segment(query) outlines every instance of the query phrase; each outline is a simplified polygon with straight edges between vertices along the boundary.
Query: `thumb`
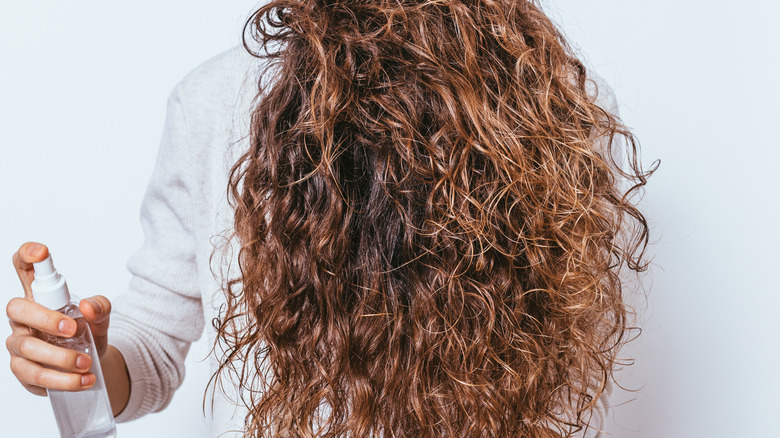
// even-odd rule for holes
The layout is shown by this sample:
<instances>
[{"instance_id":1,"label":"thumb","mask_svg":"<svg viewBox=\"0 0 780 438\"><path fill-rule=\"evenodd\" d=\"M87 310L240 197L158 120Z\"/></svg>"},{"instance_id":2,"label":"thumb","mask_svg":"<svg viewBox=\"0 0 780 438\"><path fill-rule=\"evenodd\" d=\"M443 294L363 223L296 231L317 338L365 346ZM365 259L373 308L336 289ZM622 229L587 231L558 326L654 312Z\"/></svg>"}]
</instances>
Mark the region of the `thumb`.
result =
<instances>
[{"instance_id":1,"label":"thumb","mask_svg":"<svg viewBox=\"0 0 780 438\"><path fill-rule=\"evenodd\" d=\"M97 295L80 301L79 308L89 325L96 342L98 342L98 338L107 336L111 309L111 303L105 296Z\"/></svg>"}]
</instances>

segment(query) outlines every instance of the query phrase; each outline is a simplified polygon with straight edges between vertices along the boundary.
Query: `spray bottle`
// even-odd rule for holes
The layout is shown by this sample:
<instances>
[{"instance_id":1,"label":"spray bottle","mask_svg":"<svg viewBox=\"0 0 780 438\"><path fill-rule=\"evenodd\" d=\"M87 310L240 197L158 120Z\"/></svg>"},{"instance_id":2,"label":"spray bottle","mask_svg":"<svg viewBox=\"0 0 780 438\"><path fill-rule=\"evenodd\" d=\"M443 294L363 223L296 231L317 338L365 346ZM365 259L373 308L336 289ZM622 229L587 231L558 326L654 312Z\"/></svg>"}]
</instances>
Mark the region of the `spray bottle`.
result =
<instances>
[{"instance_id":1,"label":"spray bottle","mask_svg":"<svg viewBox=\"0 0 780 438\"><path fill-rule=\"evenodd\" d=\"M91 372L96 376L96 383L88 389L75 392L49 390L48 392L59 429L62 438L107 438L116 436L116 427L106 389L99 359L89 325L79 309L78 298L70 295L65 279L55 269L50 255L44 261L34 264L34 280L31 286L34 300L39 304L73 318L77 324L77 330L73 337L65 338L41 333L41 338L50 344L88 354L92 360Z\"/></svg>"}]
</instances>

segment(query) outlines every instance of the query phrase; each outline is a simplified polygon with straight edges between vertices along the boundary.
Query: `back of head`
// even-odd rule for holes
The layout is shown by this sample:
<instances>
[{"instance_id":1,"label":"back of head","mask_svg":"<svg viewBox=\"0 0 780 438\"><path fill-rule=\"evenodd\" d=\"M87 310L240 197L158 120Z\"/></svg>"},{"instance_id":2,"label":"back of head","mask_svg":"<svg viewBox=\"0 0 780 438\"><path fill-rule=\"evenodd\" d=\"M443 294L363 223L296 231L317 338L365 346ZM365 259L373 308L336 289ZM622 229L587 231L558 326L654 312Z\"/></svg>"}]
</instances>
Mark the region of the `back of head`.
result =
<instances>
[{"instance_id":1,"label":"back of head","mask_svg":"<svg viewBox=\"0 0 780 438\"><path fill-rule=\"evenodd\" d=\"M628 197L645 183L632 135L596 101L585 69L535 2L511 0L279 0L262 7L247 25L273 65L273 83L262 85L253 114L251 148L234 167L230 185L236 213L235 230L240 241L241 277L228 284L228 307L219 332L232 348L222 367L243 361L248 414L247 436L564 436L586 425L588 413L608 382L627 326L619 272L623 265L639 271L647 238L647 223ZM617 138L625 140L632 158L623 170L611 154ZM236 332L228 322L237 317L248 318L249 325Z\"/></svg>"}]
</instances>

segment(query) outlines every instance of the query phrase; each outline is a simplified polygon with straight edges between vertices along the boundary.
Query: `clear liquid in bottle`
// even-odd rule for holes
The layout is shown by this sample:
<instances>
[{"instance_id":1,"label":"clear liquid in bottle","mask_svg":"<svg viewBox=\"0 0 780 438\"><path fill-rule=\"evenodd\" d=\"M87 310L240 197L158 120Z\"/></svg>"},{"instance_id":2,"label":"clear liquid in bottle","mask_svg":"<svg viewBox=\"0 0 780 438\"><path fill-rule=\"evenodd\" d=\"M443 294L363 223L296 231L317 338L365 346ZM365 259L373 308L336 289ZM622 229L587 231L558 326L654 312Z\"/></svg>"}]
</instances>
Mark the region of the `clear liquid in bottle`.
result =
<instances>
[{"instance_id":1,"label":"clear liquid in bottle","mask_svg":"<svg viewBox=\"0 0 780 438\"><path fill-rule=\"evenodd\" d=\"M43 333L38 333L41 339L53 345L88 354L92 360L91 372L96 376L96 383L88 389L77 391L48 391L60 433L62 438L107 438L116 436L116 427L105 384L99 358L89 326L79 308L77 298L71 297L65 278L56 271L50 255L42 261L34 263L34 280L31 284L33 299L44 307L55 310L74 319L77 324L76 333L70 338L59 337Z\"/></svg>"},{"instance_id":2,"label":"clear liquid in bottle","mask_svg":"<svg viewBox=\"0 0 780 438\"><path fill-rule=\"evenodd\" d=\"M57 311L74 319L77 324L77 330L73 337L69 338L59 337L43 333L40 337L48 343L87 354L92 358L92 365L90 372L96 376L96 383L88 389L74 392L49 390L48 392L60 433L62 438L107 438L116 436L116 427L111 406L108 398L99 358L88 324L75 303L70 303Z\"/></svg>"}]
</instances>

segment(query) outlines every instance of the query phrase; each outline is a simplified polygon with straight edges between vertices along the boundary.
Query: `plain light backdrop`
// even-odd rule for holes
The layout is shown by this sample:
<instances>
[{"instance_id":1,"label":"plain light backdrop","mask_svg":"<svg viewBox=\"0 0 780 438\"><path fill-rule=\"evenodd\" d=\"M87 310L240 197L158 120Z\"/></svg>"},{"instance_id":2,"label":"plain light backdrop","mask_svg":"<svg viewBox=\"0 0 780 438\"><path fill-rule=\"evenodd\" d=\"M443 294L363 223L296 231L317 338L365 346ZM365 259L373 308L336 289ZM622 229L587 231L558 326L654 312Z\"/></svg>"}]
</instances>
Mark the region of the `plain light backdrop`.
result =
<instances>
[{"instance_id":1,"label":"plain light backdrop","mask_svg":"<svg viewBox=\"0 0 780 438\"><path fill-rule=\"evenodd\" d=\"M653 226L652 266L641 290L630 297L639 309L643 335L624 352L636 363L620 373L621 382L636 391L617 391L607 429L614 437L776 437L775 415L780 408L777 363L780 358L780 295L777 284L779 235L777 228L780 144L776 132L780 87L777 82L780 5L770 1L638 0L547 0L544 5L589 66L615 88L623 118L641 141L645 165L659 158L662 166L651 179L643 205ZM129 280L124 262L143 241L138 220L140 202L153 166L163 122L167 95L179 79L204 60L239 43L242 26L256 1L169 0L124 2L32 0L0 3L0 256L0 296L3 303L22 293L9 258L25 240L48 243L73 292L83 297L100 293L111 298L123 292ZM191 348L185 382L165 411L119 427L120 437L206 436L201 415L202 392L209 377L205 361L209 346L200 342ZM48 400L26 393L8 370L8 353L3 347L0 358L0 436L50 437L58 433ZM7 324L0 324L0 339L11 333Z\"/></svg>"}]
</instances>

